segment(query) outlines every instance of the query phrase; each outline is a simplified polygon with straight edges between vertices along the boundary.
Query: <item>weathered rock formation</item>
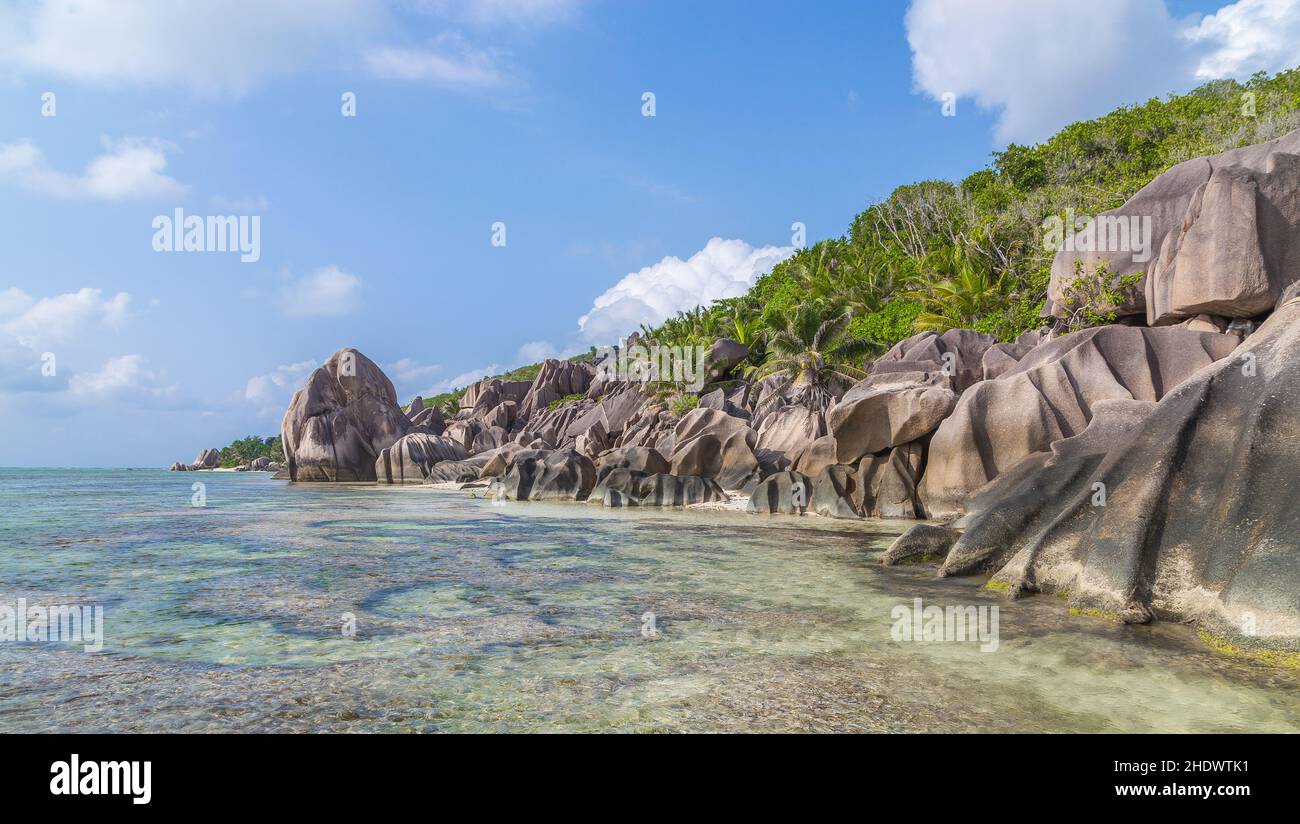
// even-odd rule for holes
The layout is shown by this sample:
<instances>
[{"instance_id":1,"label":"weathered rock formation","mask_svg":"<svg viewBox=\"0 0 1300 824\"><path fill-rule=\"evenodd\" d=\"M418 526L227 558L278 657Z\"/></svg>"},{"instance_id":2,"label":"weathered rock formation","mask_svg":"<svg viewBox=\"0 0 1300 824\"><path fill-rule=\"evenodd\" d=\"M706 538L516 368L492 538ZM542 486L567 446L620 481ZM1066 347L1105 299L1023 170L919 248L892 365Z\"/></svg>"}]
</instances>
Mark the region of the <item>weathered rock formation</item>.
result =
<instances>
[{"instance_id":1,"label":"weathered rock formation","mask_svg":"<svg viewBox=\"0 0 1300 824\"><path fill-rule=\"evenodd\" d=\"M1131 624L1157 618L1192 622L1243 644L1300 645L1300 512L1292 501L1300 443L1300 301L1287 300L1237 351L1200 370L1153 405L1129 401L1097 403L1091 424L1074 437L1056 442L1050 452L1027 457L969 500L970 512L956 524L965 530L953 544L940 570L944 574L993 572L1017 594L1042 590L1067 593L1072 604L1106 611ZM917 552L909 532L890 552L899 559Z\"/></svg>"},{"instance_id":2,"label":"weathered rock formation","mask_svg":"<svg viewBox=\"0 0 1300 824\"><path fill-rule=\"evenodd\" d=\"M516 501L585 500L595 485L596 475L595 466L589 458L573 450L556 450L544 453L517 452L511 457L503 478L493 481L492 492L496 498Z\"/></svg>"},{"instance_id":3,"label":"weathered rock formation","mask_svg":"<svg viewBox=\"0 0 1300 824\"><path fill-rule=\"evenodd\" d=\"M341 349L312 373L304 387L295 393L282 422L281 435L289 476L295 481L376 481L375 466L379 453L408 432L412 425L398 405L393 385L376 364L355 349Z\"/></svg>"},{"instance_id":4,"label":"weathered rock formation","mask_svg":"<svg viewBox=\"0 0 1300 824\"><path fill-rule=\"evenodd\" d=\"M705 383L714 382L722 379L745 360L749 353L747 347L733 340L726 338L719 338L704 352Z\"/></svg>"},{"instance_id":5,"label":"weathered rock formation","mask_svg":"<svg viewBox=\"0 0 1300 824\"><path fill-rule=\"evenodd\" d=\"M509 401L517 405L523 402L532 385L531 381L506 381L496 378L486 378L468 386L459 401L461 412L473 416L481 416L503 403Z\"/></svg>"},{"instance_id":6,"label":"weathered rock formation","mask_svg":"<svg viewBox=\"0 0 1300 824\"><path fill-rule=\"evenodd\" d=\"M422 427L431 434L438 435L442 434L446 428L446 420L444 415L437 407L429 406L422 408L419 412L409 416L413 426Z\"/></svg>"},{"instance_id":7,"label":"weathered rock formation","mask_svg":"<svg viewBox=\"0 0 1300 824\"><path fill-rule=\"evenodd\" d=\"M829 412L830 429L835 439L837 463L854 464L864 456L918 440L936 430L957 404L958 395L948 387L942 373L899 372L873 375L851 388Z\"/></svg>"},{"instance_id":8,"label":"weathered rock formation","mask_svg":"<svg viewBox=\"0 0 1300 824\"><path fill-rule=\"evenodd\" d=\"M918 333L894 345L888 352L873 363L870 370L872 376L901 373L927 373L942 376L944 385L959 393L983 378L982 360L986 351L997 342L993 336L965 329L952 329L940 335L930 331Z\"/></svg>"},{"instance_id":9,"label":"weathered rock formation","mask_svg":"<svg viewBox=\"0 0 1300 824\"><path fill-rule=\"evenodd\" d=\"M698 408L689 412L677 423L673 433L674 448L671 453L671 472L675 475L708 477L715 479L725 489L749 489L764 474L755 450L756 436L746 419L734 417L716 409Z\"/></svg>"},{"instance_id":10,"label":"weathered rock formation","mask_svg":"<svg viewBox=\"0 0 1300 824\"><path fill-rule=\"evenodd\" d=\"M1118 209L1102 214L1092 226L1074 235L1071 251L1063 251L1054 259L1048 307L1059 318L1067 315L1065 288L1076 276L1076 264L1089 274L1105 261L1111 274L1146 273L1142 287L1116 309L1122 315L1144 315L1149 325L1169 324L1204 313L1229 318L1252 318L1270 310L1286 286L1300 278L1300 199L1294 195L1300 185L1300 134L1300 130L1273 141L1186 161L1161 174ZM1150 237L1137 237L1149 225Z\"/></svg>"},{"instance_id":11,"label":"weathered rock formation","mask_svg":"<svg viewBox=\"0 0 1300 824\"><path fill-rule=\"evenodd\" d=\"M1203 367L1228 355L1238 343L1232 336L1170 328L1111 326L1088 329L1040 344L1022 358L1014 368L992 380L981 381L963 393L951 414L933 434L920 495L931 518L960 514L966 497L1031 453L1048 451L1053 442L1082 433L1091 419L1094 404L1109 399L1155 401Z\"/></svg>"},{"instance_id":12,"label":"weathered rock formation","mask_svg":"<svg viewBox=\"0 0 1300 824\"><path fill-rule=\"evenodd\" d=\"M592 491L589 501L598 502L610 507L665 507L684 506L726 500L726 494L714 479L697 476L681 476L664 473L649 473L619 467L606 473Z\"/></svg>"},{"instance_id":13,"label":"weathered rock formation","mask_svg":"<svg viewBox=\"0 0 1300 824\"><path fill-rule=\"evenodd\" d=\"M484 467L491 458L491 453L485 453L462 460L443 460L432 465L425 480L426 484L451 483L471 483L478 480Z\"/></svg>"},{"instance_id":14,"label":"weathered rock formation","mask_svg":"<svg viewBox=\"0 0 1300 824\"><path fill-rule=\"evenodd\" d=\"M814 441L803 451L795 465L796 470L808 477L816 479L824 469L838 463L837 454L838 450L836 438L832 435L824 435Z\"/></svg>"},{"instance_id":15,"label":"weathered rock formation","mask_svg":"<svg viewBox=\"0 0 1300 824\"><path fill-rule=\"evenodd\" d=\"M669 474L672 468L667 460L659 451L645 447L625 447L611 450L601 455L596 463L598 483L610 472L619 469L627 469L648 475L657 474Z\"/></svg>"},{"instance_id":16,"label":"weathered rock formation","mask_svg":"<svg viewBox=\"0 0 1300 824\"><path fill-rule=\"evenodd\" d=\"M792 464L797 462L816 440L827 434L826 414L819 409L812 409L802 405L791 404L775 409L764 416L758 428L755 449L781 453Z\"/></svg>"},{"instance_id":17,"label":"weathered rock formation","mask_svg":"<svg viewBox=\"0 0 1300 824\"><path fill-rule=\"evenodd\" d=\"M743 405L746 386L742 384L739 388L741 401L737 402L734 394L729 396L725 390L720 387L700 396L698 407L720 411L732 416L747 419L751 418L751 412Z\"/></svg>"},{"instance_id":18,"label":"weathered rock formation","mask_svg":"<svg viewBox=\"0 0 1300 824\"><path fill-rule=\"evenodd\" d=\"M810 479L798 472L786 471L776 473L763 479L752 492L747 511L752 513L767 514L804 514L808 508L813 489Z\"/></svg>"},{"instance_id":19,"label":"weathered rock formation","mask_svg":"<svg viewBox=\"0 0 1300 824\"><path fill-rule=\"evenodd\" d=\"M442 460L463 460L470 456L459 443L450 439L421 432L412 432L397 440L392 446L382 449L376 461L375 470L377 480L382 483L423 483L428 477L433 466Z\"/></svg>"},{"instance_id":20,"label":"weathered rock formation","mask_svg":"<svg viewBox=\"0 0 1300 824\"><path fill-rule=\"evenodd\" d=\"M586 393L592 381L594 370L589 364L572 361L552 359L545 361L538 375L532 383L526 395L520 402L518 417L531 423L533 417L540 412L546 411L551 402L572 395Z\"/></svg>"},{"instance_id":21,"label":"weathered rock formation","mask_svg":"<svg viewBox=\"0 0 1300 824\"><path fill-rule=\"evenodd\" d=\"M830 517L851 518L867 517L884 518L919 518L925 515L917 490L924 466L925 445L917 441L864 457L854 465L834 464L826 467L814 479L812 490L812 509L818 514Z\"/></svg>"}]
</instances>

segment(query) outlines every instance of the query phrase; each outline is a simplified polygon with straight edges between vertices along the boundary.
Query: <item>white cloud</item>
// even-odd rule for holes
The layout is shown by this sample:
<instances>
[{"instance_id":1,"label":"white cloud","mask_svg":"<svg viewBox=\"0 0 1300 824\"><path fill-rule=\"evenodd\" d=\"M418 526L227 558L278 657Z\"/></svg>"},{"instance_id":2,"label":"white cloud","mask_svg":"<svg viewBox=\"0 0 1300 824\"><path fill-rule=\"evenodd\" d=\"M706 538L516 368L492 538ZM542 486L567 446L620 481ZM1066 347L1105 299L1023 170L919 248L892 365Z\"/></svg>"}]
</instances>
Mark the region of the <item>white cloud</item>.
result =
<instances>
[{"instance_id":1,"label":"white cloud","mask_svg":"<svg viewBox=\"0 0 1300 824\"><path fill-rule=\"evenodd\" d=\"M177 198L189 188L164 173L167 165L166 152L176 149L173 145L156 139L124 138L115 140L102 138L105 153L91 159L82 175L73 175L50 168L41 149L28 140L0 146L0 179L9 179L32 191L48 196L70 199L86 198L108 200Z\"/></svg>"},{"instance_id":2,"label":"white cloud","mask_svg":"<svg viewBox=\"0 0 1300 824\"><path fill-rule=\"evenodd\" d=\"M585 0L425 0L419 6L428 11L443 16L483 25L553 23L571 19Z\"/></svg>"},{"instance_id":3,"label":"white cloud","mask_svg":"<svg viewBox=\"0 0 1300 824\"><path fill-rule=\"evenodd\" d=\"M517 357L521 363L535 363L560 356L560 350L548 341L531 341L520 346L517 353Z\"/></svg>"},{"instance_id":4,"label":"white cloud","mask_svg":"<svg viewBox=\"0 0 1300 824\"><path fill-rule=\"evenodd\" d=\"M285 315L296 317L336 316L348 314L357 308L360 279L335 265L331 265L294 280L282 288L280 296L281 308Z\"/></svg>"},{"instance_id":5,"label":"white cloud","mask_svg":"<svg viewBox=\"0 0 1300 824\"><path fill-rule=\"evenodd\" d=\"M110 358L98 371L73 375L68 384L69 395L75 400L100 402L113 399L122 399L140 406L154 402L174 400L178 392L178 386L167 382L165 373L147 370L144 358L136 353Z\"/></svg>"},{"instance_id":6,"label":"white cloud","mask_svg":"<svg viewBox=\"0 0 1300 824\"><path fill-rule=\"evenodd\" d=\"M913 74L917 89L938 101L947 93L974 100L981 108L999 111L998 141L1032 142L1042 139L1073 121L1101 114L1121 104L1139 102L1189 84L1195 64L1177 23L1170 18L1163 0L1094 0L1084 3L1067 0L913 0L904 20L913 56Z\"/></svg>"},{"instance_id":7,"label":"white cloud","mask_svg":"<svg viewBox=\"0 0 1300 824\"><path fill-rule=\"evenodd\" d=\"M596 344L610 344L636 330L639 324L657 324L677 312L708 304L715 300L744 294L756 280L794 252L793 247L753 247L741 240L726 240L716 237L708 241L704 248L686 260L671 256L626 276L595 300L591 309L578 320L583 339Z\"/></svg>"},{"instance_id":8,"label":"white cloud","mask_svg":"<svg viewBox=\"0 0 1300 824\"><path fill-rule=\"evenodd\" d=\"M1240 0L1206 17L1184 34L1194 47L1206 50L1196 67L1196 76L1203 79L1226 77L1245 77L1257 71L1275 72L1300 65L1300 0Z\"/></svg>"},{"instance_id":9,"label":"white cloud","mask_svg":"<svg viewBox=\"0 0 1300 824\"><path fill-rule=\"evenodd\" d=\"M220 3L153 2L149 0L36 0L0 10L0 62L21 70L107 86L184 87L204 95L241 95L267 76L292 72L318 57L357 47L365 36L388 21L388 11L380 0L227 0Z\"/></svg>"},{"instance_id":10,"label":"white cloud","mask_svg":"<svg viewBox=\"0 0 1300 824\"><path fill-rule=\"evenodd\" d=\"M1300 0L1242 0L1222 6L1215 14L1179 19L1170 16L1165 0L1095 0L1086 4L1067 0L913 0L904 20L913 56L913 75L917 90L940 102L948 93L998 113L997 138L1000 143L1040 141L1072 122L1219 78L1243 79L1257 71L1275 72L1300 65Z\"/></svg>"},{"instance_id":11,"label":"white cloud","mask_svg":"<svg viewBox=\"0 0 1300 824\"><path fill-rule=\"evenodd\" d=\"M110 336L123 329L130 317L130 295L122 291L107 298L102 290L92 288L37 298L17 288L0 289L0 406L43 419L77 414L89 409L99 416L112 416L127 410L150 409L177 411L191 402L182 397L179 386L169 380L165 371L152 369L142 354L115 355L103 360Z\"/></svg>"},{"instance_id":12,"label":"white cloud","mask_svg":"<svg viewBox=\"0 0 1300 824\"><path fill-rule=\"evenodd\" d=\"M424 397L430 397L456 389L463 388L488 376L500 374L508 370L500 364L493 363L476 369L471 369L441 381L436 382L420 394Z\"/></svg>"},{"instance_id":13,"label":"white cloud","mask_svg":"<svg viewBox=\"0 0 1300 824\"><path fill-rule=\"evenodd\" d=\"M391 46L376 47L367 51L365 57L368 66L375 75L385 79L422 82L446 88L465 90L486 90L503 88L512 82L509 72L501 66L499 57L494 53L472 47L456 35L448 34L437 38L428 48L407 48Z\"/></svg>"},{"instance_id":14,"label":"white cloud","mask_svg":"<svg viewBox=\"0 0 1300 824\"><path fill-rule=\"evenodd\" d=\"M296 363L278 366L269 373L252 377L247 381L244 392L244 400L257 406L260 414L280 414L286 409L294 391L302 386L311 372L320 365L313 358Z\"/></svg>"},{"instance_id":15,"label":"white cloud","mask_svg":"<svg viewBox=\"0 0 1300 824\"><path fill-rule=\"evenodd\" d=\"M527 365L537 363L549 359L564 359L588 351L589 346L584 344L573 344L562 346L557 346L549 341L539 340L525 343L518 348L516 355L517 365Z\"/></svg>"},{"instance_id":16,"label":"white cloud","mask_svg":"<svg viewBox=\"0 0 1300 824\"><path fill-rule=\"evenodd\" d=\"M12 342L33 351L64 343L76 337L81 337L96 326L116 331L121 328L127 316L130 297L127 292L119 292L107 300L100 289L86 288L37 300L19 289L12 288L0 293L0 331Z\"/></svg>"},{"instance_id":17,"label":"white cloud","mask_svg":"<svg viewBox=\"0 0 1300 824\"><path fill-rule=\"evenodd\" d=\"M0 321L19 314L25 311L34 303L34 299L25 292L15 287L10 287L0 292Z\"/></svg>"},{"instance_id":18,"label":"white cloud","mask_svg":"<svg viewBox=\"0 0 1300 824\"><path fill-rule=\"evenodd\" d=\"M701 250L686 260L671 256L626 276L595 300L592 309L579 320L579 334L566 345L560 346L544 340L527 341L518 348L514 365L531 364L550 358L564 358L587 350L589 346L612 343L633 331L642 323L655 324L678 311L706 305L716 299L741 295L760 277L795 252L792 247L753 247L743 241L714 237ZM467 386L487 376L503 373L510 368L497 362L436 381L420 394L427 397ZM404 360L388 369L408 362Z\"/></svg>"},{"instance_id":19,"label":"white cloud","mask_svg":"<svg viewBox=\"0 0 1300 824\"><path fill-rule=\"evenodd\" d=\"M130 298L128 293L120 292L106 299L101 290L89 288L37 299L16 287L0 291L0 395L13 391L31 391L45 393L60 393L67 387L66 377L77 350L92 350L98 345L97 334L103 331L117 332L127 320ZM46 376L46 352L55 357L48 365L55 367L55 374Z\"/></svg>"},{"instance_id":20,"label":"white cloud","mask_svg":"<svg viewBox=\"0 0 1300 824\"><path fill-rule=\"evenodd\" d=\"M424 364L417 360L410 358L403 358L393 363L383 366L384 371L394 382L399 387L412 385L428 380L443 368L436 364Z\"/></svg>"}]
</instances>

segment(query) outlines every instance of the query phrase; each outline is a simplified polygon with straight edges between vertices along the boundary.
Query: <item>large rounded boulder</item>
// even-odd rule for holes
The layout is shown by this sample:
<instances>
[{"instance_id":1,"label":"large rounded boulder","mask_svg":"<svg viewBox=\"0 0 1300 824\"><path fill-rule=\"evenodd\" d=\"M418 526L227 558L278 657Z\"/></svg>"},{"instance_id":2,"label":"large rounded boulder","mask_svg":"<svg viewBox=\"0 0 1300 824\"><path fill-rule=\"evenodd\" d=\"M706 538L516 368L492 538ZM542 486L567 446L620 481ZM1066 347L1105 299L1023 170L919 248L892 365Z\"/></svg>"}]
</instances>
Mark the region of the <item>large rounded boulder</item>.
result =
<instances>
[{"instance_id":1,"label":"large rounded boulder","mask_svg":"<svg viewBox=\"0 0 1300 824\"><path fill-rule=\"evenodd\" d=\"M703 356L706 382L712 382L720 380L727 375L736 367L745 361L749 353L748 348L734 340L726 338L719 338L707 349Z\"/></svg>"},{"instance_id":2,"label":"large rounded boulder","mask_svg":"<svg viewBox=\"0 0 1300 824\"><path fill-rule=\"evenodd\" d=\"M948 387L941 373L914 374L886 373L872 376L852 387L828 413L830 429L835 439L837 463L854 464L864 456L917 440L936 430L957 404L958 395Z\"/></svg>"},{"instance_id":3,"label":"large rounded boulder","mask_svg":"<svg viewBox=\"0 0 1300 824\"><path fill-rule=\"evenodd\" d=\"M1300 300L1285 302L1235 353L1202 369L1168 393L1150 411L1099 404L1093 424L1079 436L1055 445L1048 457L1028 459L971 500L971 514L957 523L965 528L940 569L945 574L992 573L1016 594L1045 591L1067 594L1071 604L1108 613L1130 624L1159 619L1193 623L1244 646L1300 649L1300 514L1293 497L1300 447Z\"/></svg>"},{"instance_id":4,"label":"large rounded boulder","mask_svg":"<svg viewBox=\"0 0 1300 824\"><path fill-rule=\"evenodd\" d=\"M677 507L726 500L726 494L714 479L697 476L681 476L665 473L649 473L628 469L615 469L607 473L592 491L589 500L610 507Z\"/></svg>"},{"instance_id":5,"label":"large rounded boulder","mask_svg":"<svg viewBox=\"0 0 1300 824\"><path fill-rule=\"evenodd\" d=\"M1300 130L1275 140L1186 161L1162 173L1119 208L1102 214L1069 237L1054 260L1049 291L1049 310L1057 317L1066 317L1072 310L1068 288L1080 274L1094 274L1103 263L1112 275L1145 274L1141 288L1130 290L1116 310L1120 315L1144 315L1148 325L1169 324L1204 313L1229 318L1251 318L1268 311L1285 288L1300 277L1295 265L1300 224Z\"/></svg>"},{"instance_id":6,"label":"large rounded boulder","mask_svg":"<svg viewBox=\"0 0 1300 824\"><path fill-rule=\"evenodd\" d=\"M596 483L596 471L594 463L584 455L574 450L566 449L541 454L515 453L503 477L493 483L493 495L501 499L521 501L527 500L536 501L586 500Z\"/></svg>"},{"instance_id":7,"label":"large rounded boulder","mask_svg":"<svg viewBox=\"0 0 1300 824\"><path fill-rule=\"evenodd\" d=\"M466 459L468 455L461 445L453 440L421 432L411 432L398 440L391 446L382 450L376 461L375 470L378 482L393 484L422 483L428 478L433 465L446 460L456 461Z\"/></svg>"},{"instance_id":8,"label":"large rounded boulder","mask_svg":"<svg viewBox=\"0 0 1300 824\"><path fill-rule=\"evenodd\" d=\"M623 447L608 451L600 456L597 462L598 481L611 472L618 469L626 469L647 474L667 474L671 472L671 466L668 460L657 450L645 447Z\"/></svg>"},{"instance_id":9,"label":"large rounded boulder","mask_svg":"<svg viewBox=\"0 0 1300 824\"><path fill-rule=\"evenodd\" d=\"M982 362L985 352L998 342L993 336L968 329L952 329L940 334L930 331L920 332L896 344L871 365L870 374L876 376L905 373L924 373L940 377L945 385L959 393L983 378Z\"/></svg>"},{"instance_id":10,"label":"large rounded boulder","mask_svg":"<svg viewBox=\"0 0 1300 824\"><path fill-rule=\"evenodd\" d=\"M295 393L282 420L281 435L289 478L295 481L376 481L375 466L380 453L408 432L413 425L400 408L392 383L375 363L355 349L346 348L338 351L309 377L305 386Z\"/></svg>"},{"instance_id":11,"label":"large rounded boulder","mask_svg":"<svg viewBox=\"0 0 1300 824\"><path fill-rule=\"evenodd\" d=\"M1229 355L1239 342L1233 336L1174 328L1110 326L1088 329L1037 345L1011 370L996 379L981 381L963 393L950 416L941 423L931 440L920 494L930 517L960 515L966 497L1032 453L1048 451L1053 442L1079 434L1088 426L1095 404L1108 399L1156 401L1199 370Z\"/></svg>"},{"instance_id":12,"label":"large rounded boulder","mask_svg":"<svg viewBox=\"0 0 1300 824\"><path fill-rule=\"evenodd\" d=\"M796 463L817 440L827 434L826 417L823 411L798 404L789 404L774 410L764 416L758 428L755 449L782 453L791 464Z\"/></svg>"},{"instance_id":13,"label":"large rounded boulder","mask_svg":"<svg viewBox=\"0 0 1300 824\"><path fill-rule=\"evenodd\" d=\"M747 512L762 514L804 514L809 507L813 490L811 480L800 472L786 471L772 474L759 482L753 491L747 507Z\"/></svg>"},{"instance_id":14,"label":"large rounded boulder","mask_svg":"<svg viewBox=\"0 0 1300 824\"><path fill-rule=\"evenodd\" d=\"M707 477L716 479L724 489L747 489L756 483L763 473L755 448L756 437L747 420L713 409L697 408L684 415L674 428L671 458L671 470L674 475Z\"/></svg>"}]
</instances>

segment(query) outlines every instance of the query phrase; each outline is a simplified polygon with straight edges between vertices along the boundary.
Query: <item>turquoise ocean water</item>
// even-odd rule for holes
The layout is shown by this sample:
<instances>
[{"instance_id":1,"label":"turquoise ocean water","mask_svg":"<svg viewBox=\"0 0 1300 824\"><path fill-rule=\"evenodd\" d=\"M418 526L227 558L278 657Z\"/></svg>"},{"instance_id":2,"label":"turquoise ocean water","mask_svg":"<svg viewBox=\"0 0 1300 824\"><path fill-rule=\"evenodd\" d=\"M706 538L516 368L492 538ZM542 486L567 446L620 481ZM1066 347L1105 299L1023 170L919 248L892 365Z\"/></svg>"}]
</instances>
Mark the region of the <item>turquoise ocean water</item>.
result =
<instances>
[{"instance_id":1,"label":"turquoise ocean water","mask_svg":"<svg viewBox=\"0 0 1300 824\"><path fill-rule=\"evenodd\" d=\"M0 641L0 731L975 731L1300 730L1300 675L1213 654L1185 627L1126 628L1067 612L1062 602L1043 596L1010 603L973 579L937 580L929 567L881 568L878 554L907 525L707 512L611 511L589 505L494 502L420 487L292 486L263 474L0 469L0 604L102 605L105 646L97 653L65 641ZM982 652L978 642L901 643L891 636L895 606L923 604L999 606L997 651ZM195 481L205 484L206 507L191 506Z\"/></svg>"}]
</instances>

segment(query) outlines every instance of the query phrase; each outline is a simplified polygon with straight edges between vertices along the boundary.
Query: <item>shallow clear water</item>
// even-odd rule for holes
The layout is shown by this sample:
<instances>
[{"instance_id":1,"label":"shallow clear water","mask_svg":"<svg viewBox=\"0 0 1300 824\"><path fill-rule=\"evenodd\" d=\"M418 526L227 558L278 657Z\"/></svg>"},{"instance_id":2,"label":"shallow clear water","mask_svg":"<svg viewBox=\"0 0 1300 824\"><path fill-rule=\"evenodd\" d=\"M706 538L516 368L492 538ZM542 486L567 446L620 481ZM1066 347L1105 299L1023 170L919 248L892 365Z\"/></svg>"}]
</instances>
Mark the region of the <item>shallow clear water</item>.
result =
<instances>
[{"instance_id":1,"label":"shallow clear water","mask_svg":"<svg viewBox=\"0 0 1300 824\"><path fill-rule=\"evenodd\" d=\"M291 486L262 474L102 470L0 470L0 604L102 604L106 639L102 653L64 642L0 642L0 731L946 731L1300 730L1300 676L1211 653L1183 627L1124 628L1066 612L1063 603L1045 596L1012 603L980 587L983 580L937 580L928 567L881 568L878 554L907 524L745 516L715 512L612 511L581 504L498 503L416 487ZM928 605L998 605L999 649L981 653L978 642L903 643L891 639L892 609L920 597ZM207 507L190 506L195 481L206 483ZM355 615L356 635L343 634L345 613ZM650 612L658 635L642 634Z\"/></svg>"}]
</instances>

